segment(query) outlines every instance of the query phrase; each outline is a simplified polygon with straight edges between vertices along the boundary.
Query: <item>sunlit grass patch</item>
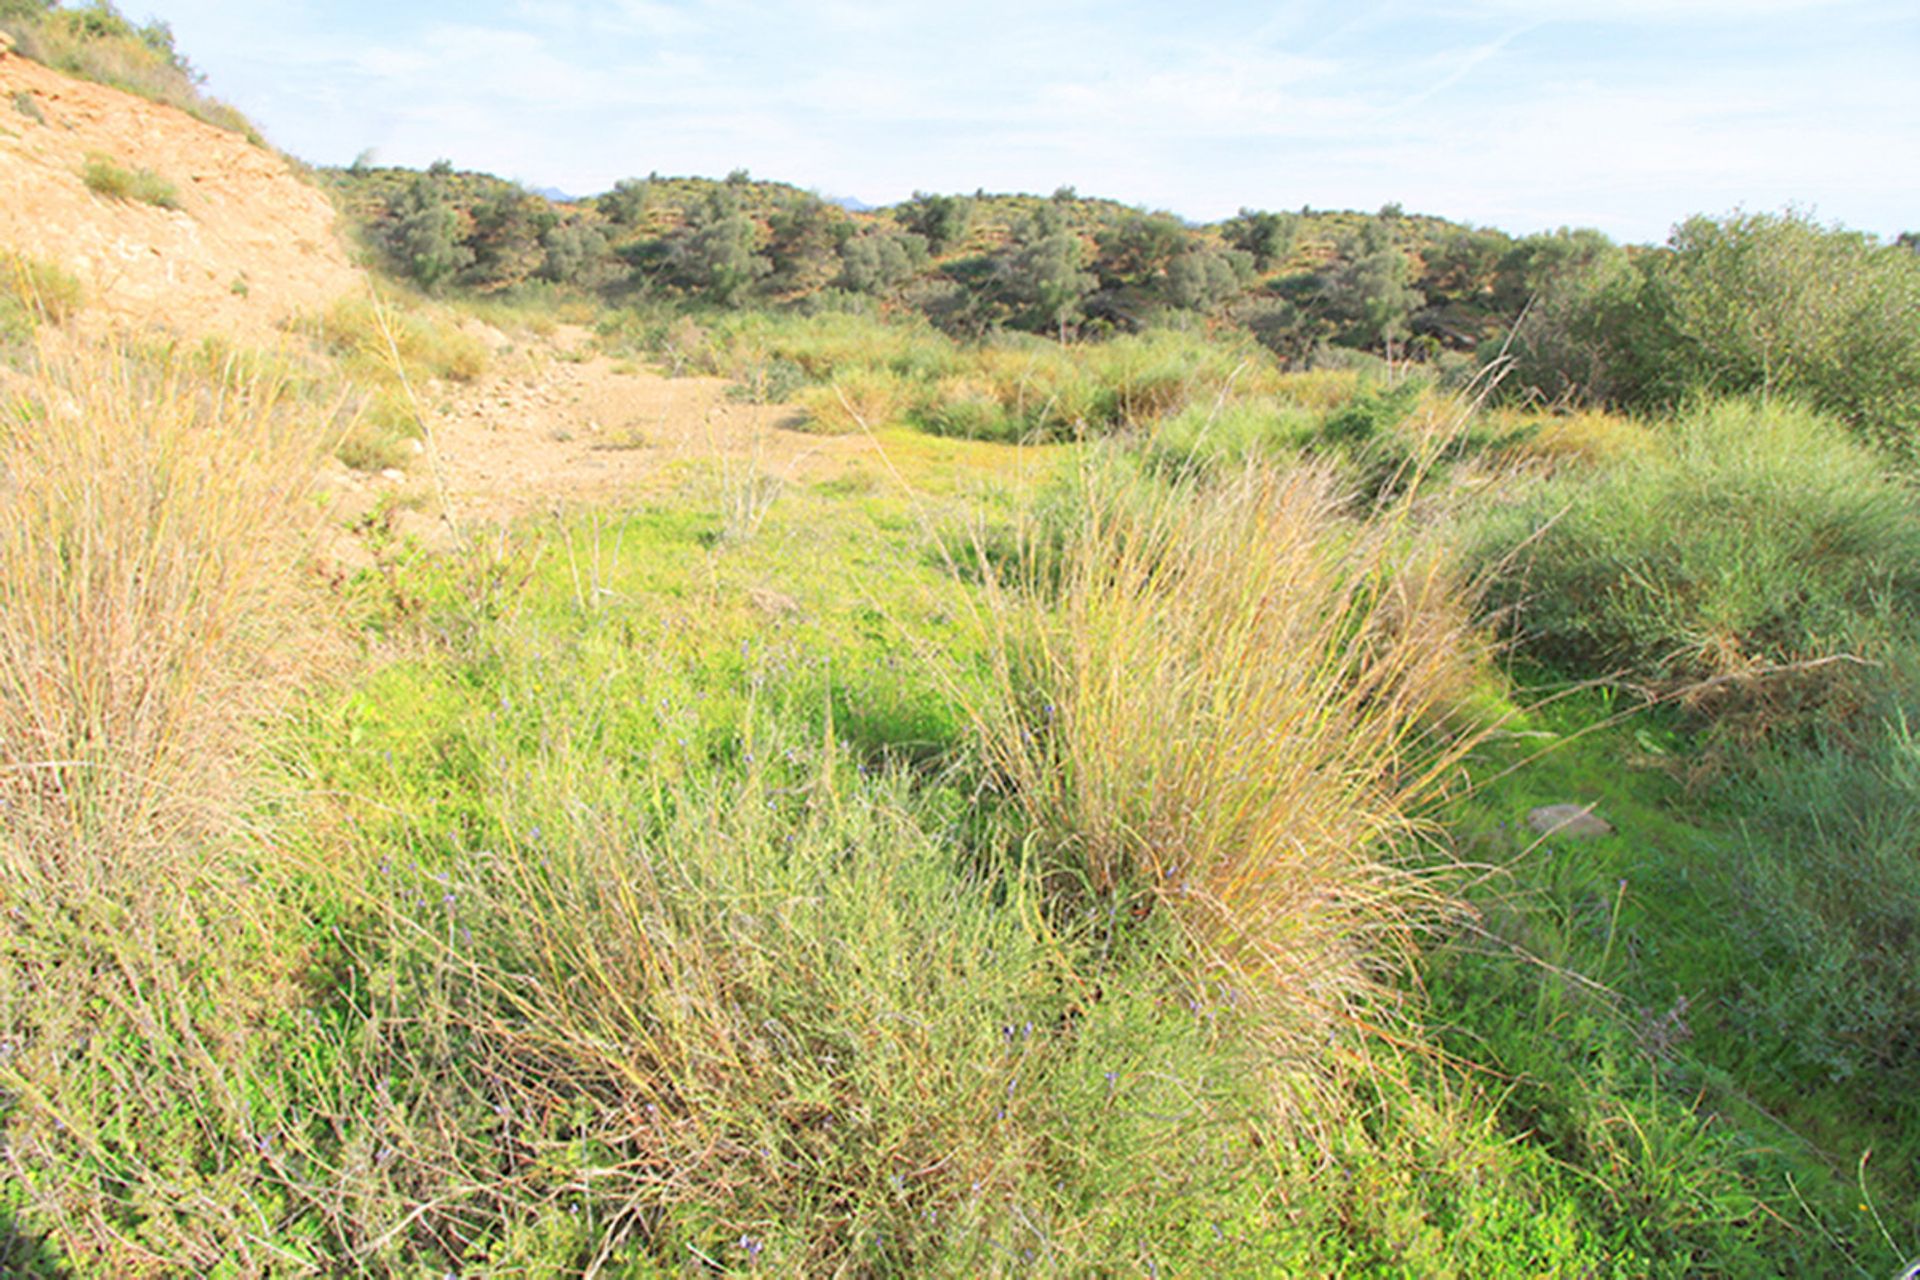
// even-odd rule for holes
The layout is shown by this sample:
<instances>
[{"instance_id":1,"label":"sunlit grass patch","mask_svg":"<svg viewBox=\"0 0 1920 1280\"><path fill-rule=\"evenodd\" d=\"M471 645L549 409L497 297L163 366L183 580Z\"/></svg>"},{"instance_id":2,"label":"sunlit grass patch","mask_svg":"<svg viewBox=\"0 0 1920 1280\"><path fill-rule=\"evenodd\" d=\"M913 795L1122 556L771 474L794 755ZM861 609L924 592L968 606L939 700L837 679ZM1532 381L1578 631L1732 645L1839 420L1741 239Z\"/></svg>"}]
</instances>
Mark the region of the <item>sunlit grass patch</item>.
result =
<instances>
[{"instance_id":1,"label":"sunlit grass patch","mask_svg":"<svg viewBox=\"0 0 1920 1280\"><path fill-rule=\"evenodd\" d=\"M88 158L82 176L88 190L111 199L136 201L175 211L180 207L178 189L175 184L149 169L123 166L107 156L95 155Z\"/></svg>"}]
</instances>

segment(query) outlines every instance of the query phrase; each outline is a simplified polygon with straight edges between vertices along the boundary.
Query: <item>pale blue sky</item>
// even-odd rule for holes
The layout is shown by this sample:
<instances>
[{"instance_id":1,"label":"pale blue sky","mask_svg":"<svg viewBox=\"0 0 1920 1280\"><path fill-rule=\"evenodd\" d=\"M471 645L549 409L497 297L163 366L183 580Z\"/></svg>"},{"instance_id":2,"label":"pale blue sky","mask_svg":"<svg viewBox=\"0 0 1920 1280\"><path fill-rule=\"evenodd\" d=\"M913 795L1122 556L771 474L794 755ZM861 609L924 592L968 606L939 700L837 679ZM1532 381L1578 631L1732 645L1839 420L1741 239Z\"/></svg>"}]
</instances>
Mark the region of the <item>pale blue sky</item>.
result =
<instances>
[{"instance_id":1,"label":"pale blue sky","mask_svg":"<svg viewBox=\"0 0 1920 1280\"><path fill-rule=\"evenodd\" d=\"M386 163L422 165L436 159L583 194L648 171L719 176L734 168L883 204L920 190L1051 191L1061 184L1206 221L1250 207L1376 208L1385 202L1523 233L1564 224L1597 226L1623 239L1657 241L1685 214L1801 205L1824 219L1887 235L1920 225L1920 0L1473 0L1164 4L1132 0L818 0L483 0L413 3L366 0L147 0L221 95L247 111L279 145L314 163L345 163L367 147ZM140 0L122 0L131 17L148 16Z\"/></svg>"}]
</instances>

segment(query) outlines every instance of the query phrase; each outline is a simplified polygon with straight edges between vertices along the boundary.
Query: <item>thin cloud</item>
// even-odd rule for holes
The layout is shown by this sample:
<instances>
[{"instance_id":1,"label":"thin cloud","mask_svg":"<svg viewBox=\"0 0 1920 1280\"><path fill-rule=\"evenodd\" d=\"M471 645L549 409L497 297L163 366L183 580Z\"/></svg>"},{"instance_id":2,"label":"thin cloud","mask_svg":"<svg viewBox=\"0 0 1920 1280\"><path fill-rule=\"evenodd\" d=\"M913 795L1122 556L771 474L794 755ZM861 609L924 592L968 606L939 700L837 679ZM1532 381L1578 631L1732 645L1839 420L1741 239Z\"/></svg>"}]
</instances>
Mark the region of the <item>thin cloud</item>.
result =
<instances>
[{"instance_id":1,"label":"thin cloud","mask_svg":"<svg viewBox=\"0 0 1920 1280\"><path fill-rule=\"evenodd\" d=\"M1586 222L1631 239L1657 238L1689 211L1797 200L1886 235L1914 215L1893 156L1913 154L1920 142L1919 31L1884 0L1462 0L1446 5L1241 2L1184 10L1132 0L985 0L974 6L868 0L486 0L436 0L372 11L311 0L157 0L215 90L255 116L275 140L317 163L342 163L370 144L400 164L439 157L580 192L649 170L719 174L735 167L881 203L921 189L1049 190L1061 183L1206 219L1245 205L1372 208L1386 201L1519 230Z\"/></svg>"}]
</instances>

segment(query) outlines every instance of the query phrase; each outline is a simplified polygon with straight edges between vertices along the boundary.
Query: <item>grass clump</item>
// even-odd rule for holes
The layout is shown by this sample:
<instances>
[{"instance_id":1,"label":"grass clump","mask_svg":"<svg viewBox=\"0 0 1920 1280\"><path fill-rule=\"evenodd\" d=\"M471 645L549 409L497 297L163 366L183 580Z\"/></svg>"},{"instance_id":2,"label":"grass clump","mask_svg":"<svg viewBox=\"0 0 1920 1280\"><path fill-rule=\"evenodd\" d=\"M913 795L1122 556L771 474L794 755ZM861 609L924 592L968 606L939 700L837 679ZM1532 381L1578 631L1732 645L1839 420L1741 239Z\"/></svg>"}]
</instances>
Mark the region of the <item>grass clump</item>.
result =
<instances>
[{"instance_id":1,"label":"grass clump","mask_svg":"<svg viewBox=\"0 0 1920 1280\"><path fill-rule=\"evenodd\" d=\"M1065 534L1037 546L1024 596L997 596L999 700L986 704L981 723L993 757L1060 882L1138 913L1167 912L1191 948L1193 969L1234 985L1268 1014L1276 1068L1325 1069L1327 1035L1381 1016L1417 921L1436 901L1392 856L1416 829L1417 814L1472 736L1437 736L1477 641L1437 559L1409 549L1389 517L1354 525L1330 476L1309 470L1281 474L1253 466L1217 486L1133 484L1093 471Z\"/></svg>"},{"instance_id":2,"label":"grass clump","mask_svg":"<svg viewBox=\"0 0 1920 1280\"><path fill-rule=\"evenodd\" d=\"M315 425L272 384L235 371L217 378L172 355L81 347L42 355L32 374L0 400L0 812L0 1035L8 1049L0 1058L0 1215L29 1214L58 1237L65 1264L94 1275L206 1270L238 1258L263 1266L262 1246L247 1233L273 1194L231 1173L260 1158L250 1138L279 1095L275 1073L249 1070L276 1051L270 1020L284 1008L297 962L259 881L249 797L263 770L252 731L312 669L318 652L295 570L311 512L304 499L317 451ZM33 1261L9 1228L0 1248L8 1267ZM153 1205L199 1204L191 1218L152 1213Z\"/></svg>"},{"instance_id":3,"label":"grass clump","mask_svg":"<svg viewBox=\"0 0 1920 1280\"><path fill-rule=\"evenodd\" d=\"M78 278L58 265L24 254L0 249L0 345L26 344L41 323L63 323L84 305L85 290Z\"/></svg>"},{"instance_id":4,"label":"grass clump","mask_svg":"<svg viewBox=\"0 0 1920 1280\"><path fill-rule=\"evenodd\" d=\"M1517 506L1489 517L1480 546L1483 558L1526 546L1495 585L1493 600L1509 610L1515 635L1528 650L1565 671L1587 674L1617 673L1657 694L1685 694L1696 707L1721 709L1730 728L1744 711L1752 728L1850 718L1870 695L1869 662L1889 658L1920 595L1920 529L1904 493L1883 477L1870 456L1823 419L1789 405L1733 401L1697 409L1662 431L1654 448L1632 452L1607 469L1561 476L1538 486Z\"/></svg>"},{"instance_id":5,"label":"grass clump","mask_svg":"<svg viewBox=\"0 0 1920 1280\"><path fill-rule=\"evenodd\" d=\"M405 308L377 300L345 299L304 326L336 363L339 370L361 393L337 450L342 463L357 470L377 471L400 466L414 453L413 442L422 434L423 401L434 379L468 383L482 376L489 363L487 345L444 312L429 307Z\"/></svg>"},{"instance_id":6,"label":"grass clump","mask_svg":"<svg viewBox=\"0 0 1920 1280\"><path fill-rule=\"evenodd\" d=\"M88 190L111 199L135 201L170 210L178 210L180 206L178 189L172 182L148 169L122 166L107 156L96 155L88 158L82 176Z\"/></svg>"},{"instance_id":7,"label":"grass clump","mask_svg":"<svg viewBox=\"0 0 1920 1280\"><path fill-rule=\"evenodd\" d=\"M103 855L138 865L192 822L198 805L233 792L227 776L239 725L257 705L256 694L274 688L288 574L283 561L259 554L264 540L293 533L316 444L309 424L288 420L272 384L204 381L180 360L157 365L110 353L45 362L28 392L9 403L4 428L5 519L0 542L0 619L0 741L9 796L9 863L90 875Z\"/></svg>"}]
</instances>

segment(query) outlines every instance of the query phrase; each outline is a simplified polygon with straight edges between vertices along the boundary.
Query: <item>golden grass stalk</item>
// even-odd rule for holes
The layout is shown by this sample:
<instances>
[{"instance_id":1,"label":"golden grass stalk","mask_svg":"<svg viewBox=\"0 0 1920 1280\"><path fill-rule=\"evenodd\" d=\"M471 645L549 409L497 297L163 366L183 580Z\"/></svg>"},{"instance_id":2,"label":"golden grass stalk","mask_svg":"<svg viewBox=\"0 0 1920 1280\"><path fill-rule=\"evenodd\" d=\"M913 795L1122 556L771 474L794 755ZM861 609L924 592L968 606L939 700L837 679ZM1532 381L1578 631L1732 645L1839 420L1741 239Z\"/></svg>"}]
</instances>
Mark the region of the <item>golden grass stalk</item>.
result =
<instances>
[{"instance_id":1,"label":"golden grass stalk","mask_svg":"<svg viewBox=\"0 0 1920 1280\"><path fill-rule=\"evenodd\" d=\"M1054 548L1033 550L1024 581L989 581L998 687L977 713L989 753L1064 879L1146 911L1171 911L1206 979L1231 983L1265 1006L1282 1062L1326 1061L1329 1031L1372 1020L1388 1007L1421 918L1440 902L1398 854L1476 736L1446 726L1480 643L1439 555L1423 549L1398 509L1355 521L1327 473L1253 468L1216 487L1132 485L1099 467L1083 476L1076 520Z\"/></svg>"},{"instance_id":2,"label":"golden grass stalk","mask_svg":"<svg viewBox=\"0 0 1920 1280\"><path fill-rule=\"evenodd\" d=\"M305 500L321 439L308 417L290 411L276 382L227 370L209 377L175 355L140 356L127 347L46 347L34 371L0 399L0 814L0 893L18 893L37 881L98 887L108 875L163 876L165 863L224 822L244 765L248 725L270 707L299 657L294 559L313 509Z\"/></svg>"}]
</instances>

